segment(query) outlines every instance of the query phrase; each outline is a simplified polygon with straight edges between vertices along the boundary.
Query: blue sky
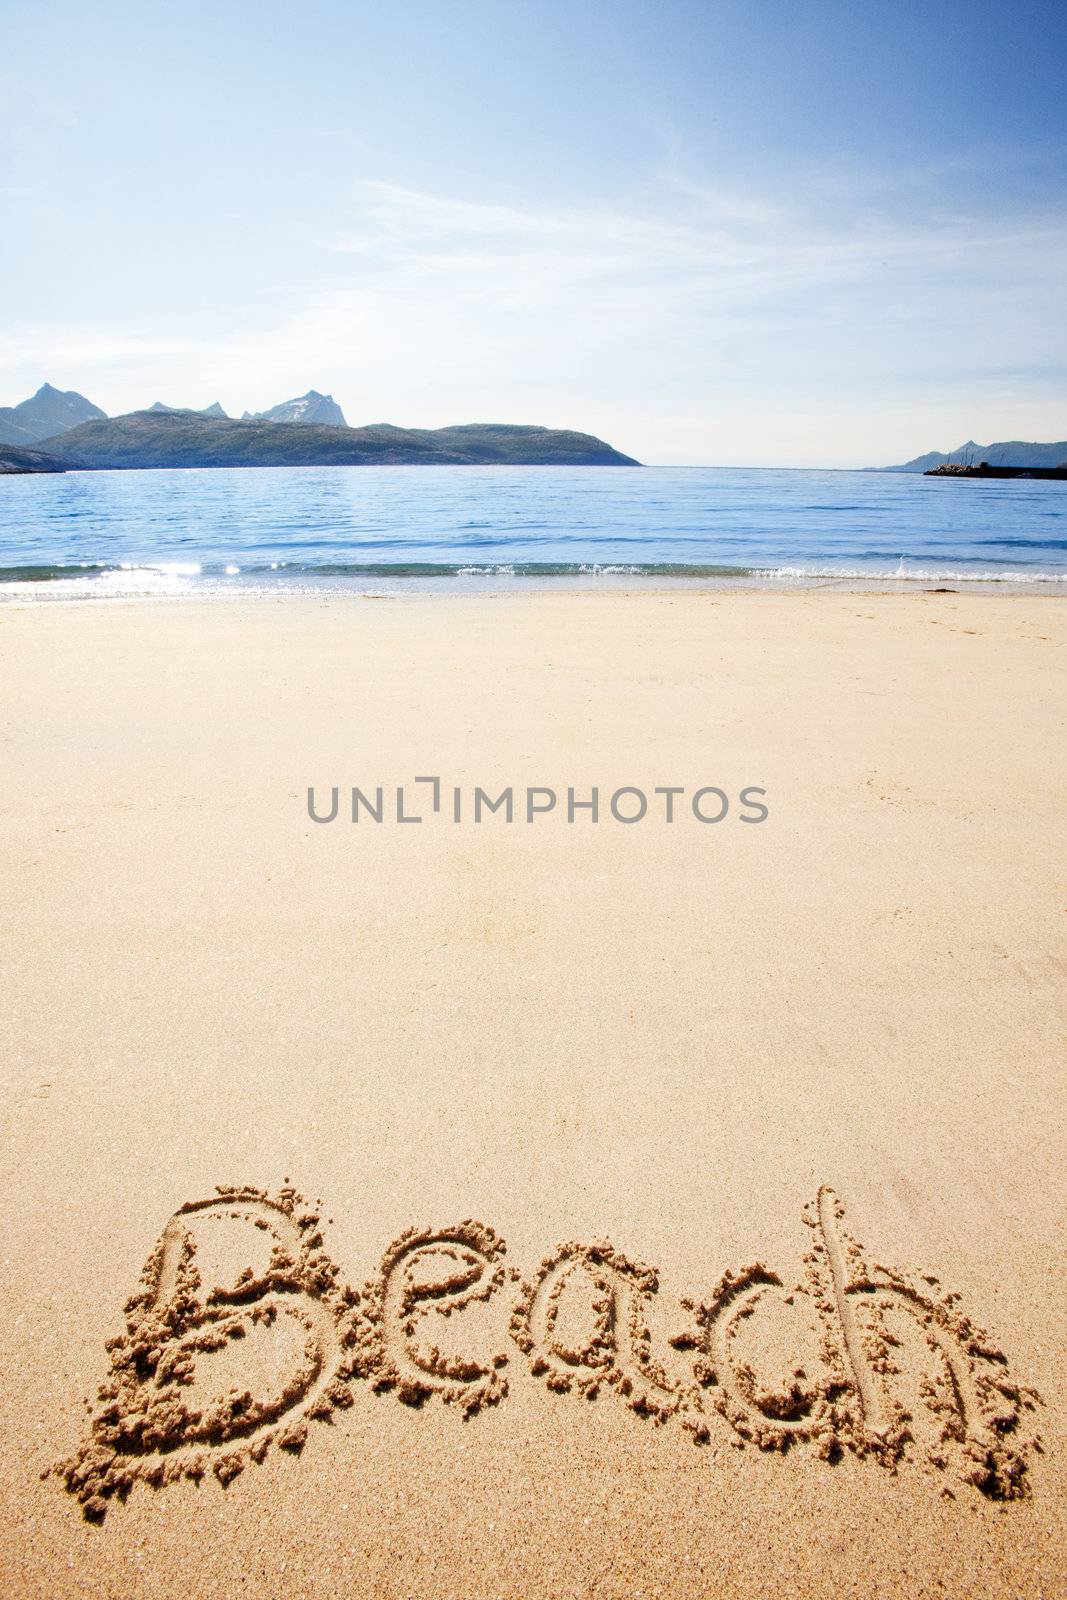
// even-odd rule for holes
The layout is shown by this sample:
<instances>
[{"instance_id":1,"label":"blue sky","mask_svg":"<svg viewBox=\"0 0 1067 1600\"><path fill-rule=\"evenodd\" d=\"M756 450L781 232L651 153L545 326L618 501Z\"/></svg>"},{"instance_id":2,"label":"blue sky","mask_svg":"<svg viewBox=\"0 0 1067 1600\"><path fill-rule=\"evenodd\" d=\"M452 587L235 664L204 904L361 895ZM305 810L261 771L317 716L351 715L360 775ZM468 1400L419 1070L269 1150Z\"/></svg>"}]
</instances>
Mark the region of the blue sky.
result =
<instances>
[{"instance_id":1,"label":"blue sky","mask_svg":"<svg viewBox=\"0 0 1067 1600\"><path fill-rule=\"evenodd\" d=\"M1062 5L685 3L411 0L398 10L358 3L39 3L5 15L0 150L0 404L16 402L46 378L116 412L152 402L258 409L313 386L336 395L350 420L429 426L468 420L535 421L590 429L649 462L863 466L977 439L1067 437L1067 94L1067 10Z\"/></svg>"}]
</instances>

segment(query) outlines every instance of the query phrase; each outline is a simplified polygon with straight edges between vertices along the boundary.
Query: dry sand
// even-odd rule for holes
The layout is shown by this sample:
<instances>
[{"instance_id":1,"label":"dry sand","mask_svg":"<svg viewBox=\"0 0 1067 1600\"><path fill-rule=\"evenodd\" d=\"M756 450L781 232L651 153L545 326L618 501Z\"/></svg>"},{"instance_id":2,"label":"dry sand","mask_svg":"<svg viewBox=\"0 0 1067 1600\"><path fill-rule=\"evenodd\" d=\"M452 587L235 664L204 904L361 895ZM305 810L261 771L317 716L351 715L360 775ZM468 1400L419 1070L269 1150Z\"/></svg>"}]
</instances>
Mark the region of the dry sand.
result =
<instances>
[{"instance_id":1,"label":"dry sand","mask_svg":"<svg viewBox=\"0 0 1067 1600\"><path fill-rule=\"evenodd\" d=\"M0 1591L13 1596L456 1596L1056 1596L1065 1593L1064 1002L1065 605L1042 597L659 592L33 606L0 611L4 1228ZM451 819L451 789L552 788L684 787L676 820ZM687 798L700 786L767 789L767 822L700 824ZM393 817L394 785L429 813L428 774L443 780L442 811L411 827ZM350 785L385 788L386 821L345 821ZM337 822L308 820L307 785L342 790Z\"/></svg>"}]
</instances>

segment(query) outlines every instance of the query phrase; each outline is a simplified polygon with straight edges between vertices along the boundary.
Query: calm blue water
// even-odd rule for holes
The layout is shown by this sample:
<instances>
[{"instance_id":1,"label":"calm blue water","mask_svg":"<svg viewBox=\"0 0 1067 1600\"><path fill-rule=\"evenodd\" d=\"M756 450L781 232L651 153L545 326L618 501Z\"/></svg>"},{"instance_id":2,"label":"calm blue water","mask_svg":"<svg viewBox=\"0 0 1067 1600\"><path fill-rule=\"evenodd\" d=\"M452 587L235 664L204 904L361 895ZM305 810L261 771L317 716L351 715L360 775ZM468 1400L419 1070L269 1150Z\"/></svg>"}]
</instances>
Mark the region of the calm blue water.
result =
<instances>
[{"instance_id":1,"label":"calm blue water","mask_svg":"<svg viewBox=\"0 0 1067 1600\"><path fill-rule=\"evenodd\" d=\"M1067 482L953 481L898 474L749 469L428 467L424 466L73 473L0 478L0 582L6 595L111 594L262 585L355 584L406 579L492 584L571 576L717 577L783 583L835 578L1067 583Z\"/></svg>"}]
</instances>

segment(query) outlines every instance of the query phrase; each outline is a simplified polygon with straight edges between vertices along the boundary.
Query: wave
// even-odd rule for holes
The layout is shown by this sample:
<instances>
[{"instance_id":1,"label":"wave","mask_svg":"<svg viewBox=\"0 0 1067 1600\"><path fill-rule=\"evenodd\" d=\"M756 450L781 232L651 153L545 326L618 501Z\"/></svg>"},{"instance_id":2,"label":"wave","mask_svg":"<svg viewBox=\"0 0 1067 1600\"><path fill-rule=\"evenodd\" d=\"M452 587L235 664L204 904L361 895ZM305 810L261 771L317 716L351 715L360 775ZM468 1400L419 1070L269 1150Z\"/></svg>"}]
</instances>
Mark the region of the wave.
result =
<instances>
[{"instance_id":1,"label":"wave","mask_svg":"<svg viewBox=\"0 0 1067 1600\"><path fill-rule=\"evenodd\" d=\"M1039 569L1017 570L1002 569L990 570L906 567L899 565L894 568L841 568L806 566L805 565L751 568L752 576L768 580L791 580L795 581L836 580L857 582L972 583L1005 583L1028 584L1036 583L1067 584L1067 569L1044 571Z\"/></svg>"},{"instance_id":2,"label":"wave","mask_svg":"<svg viewBox=\"0 0 1067 1600\"><path fill-rule=\"evenodd\" d=\"M1067 585L1067 568L1043 569L907 565L903 559L894 566L836 565L818 562L772 565L678 562L507 561L498 563L450 562L280 561L206 564L201 562L130 562L32 563L0 567L0 593L28 593L44 590L56 597L136 597L141 595L247 591L248 587L328 587L370 581L437 580L609 579L718 580L779 586L841 583Z\"/></svg>"}]
</instances>

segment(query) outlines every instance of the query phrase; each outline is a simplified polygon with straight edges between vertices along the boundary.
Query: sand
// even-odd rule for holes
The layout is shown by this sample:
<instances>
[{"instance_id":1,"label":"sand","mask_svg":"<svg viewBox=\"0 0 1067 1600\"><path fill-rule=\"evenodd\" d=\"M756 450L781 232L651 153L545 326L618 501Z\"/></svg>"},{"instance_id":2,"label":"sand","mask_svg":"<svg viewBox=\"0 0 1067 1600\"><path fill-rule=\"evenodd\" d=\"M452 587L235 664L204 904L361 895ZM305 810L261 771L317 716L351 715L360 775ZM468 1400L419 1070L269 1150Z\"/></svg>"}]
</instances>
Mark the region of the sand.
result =
<instances>
[{"instance_id":1,"label":"sand","mask_svg":"<svg viewBox=\"0 0 1067 1600\"><path fill-rule=\"evenodd\" d=\"M455 1596L1057 1596L1067 1591L1064 1258L1065 605L1037 594L574 592L73 604L0 609L3 1184L0 1592L13 1596ZM474 822L475 789L515 802ZM350 821L353 786L383 813ZM598 787L599 817L566 806Z\"/></svg>"}]
</instances>

